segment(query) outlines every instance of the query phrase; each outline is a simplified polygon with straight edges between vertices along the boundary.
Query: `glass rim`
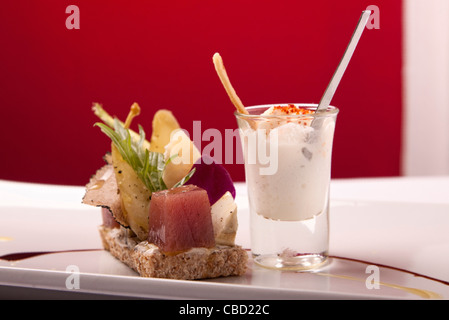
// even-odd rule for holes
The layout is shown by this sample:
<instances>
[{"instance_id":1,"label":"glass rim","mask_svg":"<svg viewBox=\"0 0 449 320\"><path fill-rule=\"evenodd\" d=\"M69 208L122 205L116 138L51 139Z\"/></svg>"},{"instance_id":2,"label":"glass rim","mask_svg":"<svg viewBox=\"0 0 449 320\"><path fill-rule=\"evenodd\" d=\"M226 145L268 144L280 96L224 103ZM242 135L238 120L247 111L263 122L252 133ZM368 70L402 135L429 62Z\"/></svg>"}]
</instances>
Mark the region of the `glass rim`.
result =
<instances>
[{"instance_id":1,"label":"glass rim","mask_svg":"<svg viewBox=\"0 0 449 320\"><path fill-rule=\"evenodd\" d=\"M326 111L321 111L317 113L307 114L301 114L279 115L272 115L250 114L246 114L235 111L234 114L237 117L252 119L261 118L265 119L286 118L290 119L291 118L297 118L324 117L338 114L339 110L336 106L329 106ZM298 107L304 107L312 110L317 108L319 104L309 103L276 103L274 104L268 104L256 105L245 107L246 110L250 111L254 109L263 108L268 108L272 106L286 106L290 104L294 105Z\"/></svg>"}]
</instances>

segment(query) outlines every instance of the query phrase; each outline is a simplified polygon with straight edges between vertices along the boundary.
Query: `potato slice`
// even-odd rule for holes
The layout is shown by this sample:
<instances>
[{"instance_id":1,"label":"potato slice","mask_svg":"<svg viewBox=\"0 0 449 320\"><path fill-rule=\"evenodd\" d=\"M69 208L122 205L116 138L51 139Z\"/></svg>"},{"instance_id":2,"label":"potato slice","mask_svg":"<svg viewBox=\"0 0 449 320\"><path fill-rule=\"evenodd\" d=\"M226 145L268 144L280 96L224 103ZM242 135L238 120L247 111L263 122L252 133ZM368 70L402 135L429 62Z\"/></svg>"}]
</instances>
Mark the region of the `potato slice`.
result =
<instances>
[{"instance_id":1,"label":"potato slice","mask_svg":"<svg viewBox=\"0 0 449 320\"><path fill-rule=\"evenodd\" d=\"M170 140L165 149L164 156L166 160L171 159L166 166L163 175L163 179L168 189L172 187L190 172L194 164L201 156L199 151L187 135L183 129L176 129L172 134Z\"/></svg>"},{"instance_id":2,"label":"potato slice","mask_svg":"<svg viewBox=\"0 0 449 320\"><path fill-rule=\"evenodd\" d=\"M163 154L165 150L165 146L170 142L170 138L172 131L181 128L178 122L170 110L161 109L156 112L153 118L152 125L152 134L150 142L150 151L158 152Z\"/></svg>"},{"instance_id":3,"label":"potato slice","mask_svg":"<svg viewBox=\"0 0 449 320\"><path fill-rule=\"evenodd\" d=\"M148 235L148 230L149 208L151 192L146 187L129 164L124 160L113 142L111 146L112 162L119 191L122 203L122 210L125 218L132 231L135 233L140 240L146 240Z\"/></svg>"}]
</instances>

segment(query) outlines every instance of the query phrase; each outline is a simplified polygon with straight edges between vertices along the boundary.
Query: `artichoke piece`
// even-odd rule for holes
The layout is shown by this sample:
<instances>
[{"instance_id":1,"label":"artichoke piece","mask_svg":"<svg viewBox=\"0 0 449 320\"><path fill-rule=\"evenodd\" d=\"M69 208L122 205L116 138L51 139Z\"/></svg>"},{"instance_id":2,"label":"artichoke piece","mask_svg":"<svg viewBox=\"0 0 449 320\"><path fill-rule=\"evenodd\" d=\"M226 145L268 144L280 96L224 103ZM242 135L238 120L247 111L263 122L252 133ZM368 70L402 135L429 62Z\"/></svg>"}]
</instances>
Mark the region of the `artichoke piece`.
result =
<instances>
[{"instance_id":1,"label":"artichoke piece","mask_svg":"<svg viewBox=\"0 0 449 320\"><path fill-rule=\"evenodd\" d=\"M215 242L219 245L235 246L235 239L238 227L237 210L237 206L231 193L228 190L211 208L211 213L214 230Z\"/></svg>"},{"instance_id":2,"label":"artichoke piece","mask_svg":"<svg viewBox=\"0 0 449 320\"><path fill-rule=\"evenodd\" d=\"M111 144L112 161L118 188L120 192L122 210L126 221L131 229L137 236L141 240L146 240L148 235L148 228L149 208L151 192L150 192L139 178L133 169L123 158L114 143Z\"/></svg>"}]
</instances>

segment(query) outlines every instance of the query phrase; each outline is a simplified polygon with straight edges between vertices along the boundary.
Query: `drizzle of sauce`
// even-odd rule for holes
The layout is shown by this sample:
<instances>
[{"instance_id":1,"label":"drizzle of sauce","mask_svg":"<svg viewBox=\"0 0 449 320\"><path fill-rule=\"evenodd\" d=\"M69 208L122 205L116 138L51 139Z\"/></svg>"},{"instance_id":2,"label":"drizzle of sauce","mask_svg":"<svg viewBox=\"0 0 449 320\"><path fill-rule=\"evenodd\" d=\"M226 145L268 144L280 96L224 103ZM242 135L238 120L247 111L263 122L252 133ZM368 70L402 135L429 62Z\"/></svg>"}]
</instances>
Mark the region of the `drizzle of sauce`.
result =
<instances>
[{"instance_id":1,"label":"drizzle of sauce","mask_svg":"<svg viewBox=\"0 0 449 320\"><path fill-rule=\"evenodd\" d=\"M49 251L42 251L28 252L24 252L12 253L1 256L0 255L0 260L13 261L18 261L27 259L43 255L59 253L81 252L90 251L101 251L104 249L73 249L75 250L71 250Z\"/></svg>"},{"instance_id":2,"label":"drizzle of sauce","mask_svg":"<svg viewBox=\"0 0 449 320\"><path fill-rule=\"evenodd\" d=\"M369 265L375 265L379 267L386 268L410 274L417 277L421 277L430 280L438 282L442 284L447 285L449 286L449 281L442 280L414 272L404 269L391 266L382 264L375 263L368 261L357 259L338 256L329 256L329 258L331 258L349 261L361 263Z\"/></svg>"},{"instance_id":3,"label":"drizzle of sauce","mask_svg":"<svg viewBox=\"0 0 449 320\"><path fill-rule=\"evenodd\" d=\"M401 290L409 293L414 294L426 299L442 299L441 295L437 293L427 290L408 287L382 282L377 282L376 280L375 284L376 284L392 288ZM344 275L339 275L317 272L319 273L313 273L317 275L331 277L345 279L349 280L365 282L365 279L358 278L350 276Z\"/></svg>"},{"instance_id":4,"label":"drizzle of sauce","mask_svg":"<svg viewBox=\"0 0 449 320\"><path fill-rule=\"evenodd\" d=\"M335 256L328 256L331 258L349 261L361 263L369 265L376 265L376 266L390 269L410 274L414 276L423 278L441 283L445 285L449 285L449 282L431 277L407 270L382 264L378 264L363 260L343 257ZM442 299L441 295L432 291L421 289L403 286L379 281L374 283L384 286L404 291L421 297L427 299ZM330 274L328 273L317 272L316 275L338 278L351 280L358 281L364 281L366 280L350 276Z\"/></svg>"}]
</instances>

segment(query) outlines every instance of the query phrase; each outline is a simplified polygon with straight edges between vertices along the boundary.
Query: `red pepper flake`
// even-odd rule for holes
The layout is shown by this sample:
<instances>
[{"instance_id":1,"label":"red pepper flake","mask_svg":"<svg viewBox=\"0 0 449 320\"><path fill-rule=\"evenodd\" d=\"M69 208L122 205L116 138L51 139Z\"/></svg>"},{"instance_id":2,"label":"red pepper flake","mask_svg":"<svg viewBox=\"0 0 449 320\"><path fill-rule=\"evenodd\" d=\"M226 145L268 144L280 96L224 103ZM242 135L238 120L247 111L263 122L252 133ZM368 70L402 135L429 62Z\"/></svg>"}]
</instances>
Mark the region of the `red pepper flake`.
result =
<instances>
[{"instance_id":1,"label":"red pepper flake","mask_svg":"<svg viewBox=\"0 0 449 320\"><path fill-rule=\"evenodd\" d=\"M273 110L278 110L284 113L284 114L291 115L311 114L313 113L313 110L301 107L298 107L293 104L289 104L286 106L274 106Z\"/></svg>"}]
</instances>

